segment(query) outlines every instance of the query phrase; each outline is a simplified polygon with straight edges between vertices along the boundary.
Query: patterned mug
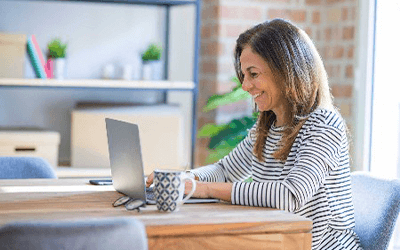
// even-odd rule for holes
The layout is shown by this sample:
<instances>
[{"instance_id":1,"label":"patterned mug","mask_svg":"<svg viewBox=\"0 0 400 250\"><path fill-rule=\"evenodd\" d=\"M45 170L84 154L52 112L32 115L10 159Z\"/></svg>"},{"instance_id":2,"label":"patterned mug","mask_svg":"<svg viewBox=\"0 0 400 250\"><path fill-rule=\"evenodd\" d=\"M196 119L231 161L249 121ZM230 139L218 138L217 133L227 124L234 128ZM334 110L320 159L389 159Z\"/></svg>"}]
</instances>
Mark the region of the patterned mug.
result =
<instances>
[{"instance_id":1,"label":"patterned mug","mask_svg":"<svg viewBox=\"0 0 400 250\"><path fill-rule=\"evenodd\" d=\"M169 212L178 211L180 206L187 200L192 196L196 188L196 181L184 172L175 170L163 170L155 169L154 172L154 189L153 187L157 208L160 212ZM183 198L185 187L185 180L190 180L193 184L191 192L184 198Z\"/></svg>"}]
</instances>

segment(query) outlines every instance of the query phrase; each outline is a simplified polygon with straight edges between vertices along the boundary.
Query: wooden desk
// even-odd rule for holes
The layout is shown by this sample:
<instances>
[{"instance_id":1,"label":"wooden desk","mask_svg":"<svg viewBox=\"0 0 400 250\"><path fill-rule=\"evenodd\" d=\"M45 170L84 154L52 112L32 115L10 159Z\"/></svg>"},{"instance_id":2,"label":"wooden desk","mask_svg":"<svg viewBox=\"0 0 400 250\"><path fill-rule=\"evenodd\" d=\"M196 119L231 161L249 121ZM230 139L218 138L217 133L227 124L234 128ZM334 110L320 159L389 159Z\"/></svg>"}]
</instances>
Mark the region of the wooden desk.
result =
<instances>
[{"instance_id":1,"label":"wooden desk","mask_svg":"<svg viewBox=\"0 0 400 250\"><path fill-rule=\"evenodd\" d=\"M122 195L115 191L112 186L95 186L88 184L88 179L59 179L55 180L35 179L28 180L0 180L0 225L17 220L66 220L103 217L134 216L145 224L149 242L149 249L288 249L311 249L311 236L312 222L305 218L279 210L241 206L234 206L227 203L209 204L186 204L181 207L180 211L172 213L159 213L154 205L149 205L140 212L134 211L128 211L123 207L113 208L112 203Z\"/></svg>"}]
</instances>

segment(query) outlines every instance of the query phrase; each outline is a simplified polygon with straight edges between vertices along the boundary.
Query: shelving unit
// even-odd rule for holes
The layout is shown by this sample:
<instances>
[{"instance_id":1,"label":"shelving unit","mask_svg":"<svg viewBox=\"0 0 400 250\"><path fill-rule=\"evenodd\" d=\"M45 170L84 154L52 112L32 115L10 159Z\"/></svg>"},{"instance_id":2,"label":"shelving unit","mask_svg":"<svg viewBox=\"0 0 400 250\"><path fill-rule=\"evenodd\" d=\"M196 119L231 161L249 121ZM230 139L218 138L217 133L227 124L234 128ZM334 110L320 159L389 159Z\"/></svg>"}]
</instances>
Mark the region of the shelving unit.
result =
<instances>
[{"instance_id":1,"label":"shelving unit","mask_svg":"<svg viewBox=\"0 0 400 250\"><path fill-rule=\"evenodd\" d=\"M79 79L73 80L69 79L65 80L45 79L22 79L4 78L0 78L0 86L5 87L29 87L36 88L40 87L47 88L78 88L101 89L115 89L138 90L154 90L165 91L169 90L180 91L192 91L195 87L195 82L173 81L137 81L115 80L86 79Z\"/></svg>"},{"instance_id":2,"label":"shelving unit","mask_svg":"<svg viewBox=\"0 0 400 250\"><path fill-rule=\"evenodd\" d=\"M165 93L168 91L190 91L192 94L192 114L191 137L191 167L194 167L194 152L196 139L197 123L197 111L198 85L200 38L200 0L187 1L173 0L49 0L55 2L83 2L105 4L125 4L148 5L154 5L166 8L165 29L165 41L164 45L165 49L165 56L164 79L168 79L168 73L169 57L168 52L169 48L170 18L170 9L175 6L186 5L193 5L195 8L194 33L194 52L193 77L193 81L170 81L166 80L158 81L136 81L114 80L80 79L69 80L39 79L18 79L0 78L0 87L5 88L52 88L69 89L73 88L78 89L116 89L134 91L162 91ZM43 0L26 0L29 1L45 1Z\"/></svg>"}]
</instances>

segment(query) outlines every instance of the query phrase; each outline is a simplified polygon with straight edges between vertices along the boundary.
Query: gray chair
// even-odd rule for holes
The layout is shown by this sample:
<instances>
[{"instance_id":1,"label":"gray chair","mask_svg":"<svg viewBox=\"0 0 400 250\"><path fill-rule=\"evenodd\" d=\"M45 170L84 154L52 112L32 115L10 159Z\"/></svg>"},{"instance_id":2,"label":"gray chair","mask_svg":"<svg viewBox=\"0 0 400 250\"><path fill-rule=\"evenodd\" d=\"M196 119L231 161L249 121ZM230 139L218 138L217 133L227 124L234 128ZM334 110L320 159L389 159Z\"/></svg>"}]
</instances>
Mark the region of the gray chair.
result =
<instances>
[{"instance_id":1,"label":"gray chair","mask_svg":"<svg viewBox=\"0 0 400 250\"><path fill-rule=\"evenodd\" d=\"M19 179L42 178L57 178L56 174L51 165L44 159L40 157L24 157L0 157L0 179Z\"/></svg>"},{"instance_id":2,"label":"gray chair","mask_svg":"<svg viewBox=\"0 0 400 250\"><path fill-rule=\"evenodd\" d=\"M359 237L362 246L364 250L383 250L387 249L395 227L396 221L400 211L400 180L387 180L375 177L366 172L354 172L351 174L352 190L355 213L355 231Z\"/></svg>"},{"instance_id":3,"label":"gray chair","mask_svg":"<svg viewBox=\"0 0 400 250\"><path fill-rule=\"evenodd\" d=\"M147 237L144 225L138 220L131 217L120 217L118 218L110 218L62 221L57 222L51 221L42 221L16 222L0 227L0 249L23 249L36 250L71 249L78 250L82 249L89 250L117 250L131 249L144 250L148 249Z\"/></svg>"}]
</instances>

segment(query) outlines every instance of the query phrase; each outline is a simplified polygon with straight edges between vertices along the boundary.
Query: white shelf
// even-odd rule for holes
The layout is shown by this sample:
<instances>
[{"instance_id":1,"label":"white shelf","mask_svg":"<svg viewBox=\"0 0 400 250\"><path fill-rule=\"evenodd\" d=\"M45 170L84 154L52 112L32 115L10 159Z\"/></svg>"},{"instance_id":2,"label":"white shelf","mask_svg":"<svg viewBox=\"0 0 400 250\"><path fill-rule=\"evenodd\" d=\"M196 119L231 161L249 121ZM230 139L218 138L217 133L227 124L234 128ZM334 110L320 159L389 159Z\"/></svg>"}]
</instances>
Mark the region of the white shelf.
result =
<instances>
[{"instance_id":1,"label":"white shelf","mask_svg":"<svg viewBox=\"0 0 400 250\"><path fill-rule=\"evenodd\" d=\"M152 89L156 90L160 89L179 90L193 90L195 85L194 82L188 81L139 81L115 80L87 79L68 79L64 80L48 79L27 79L5 78L0 78L0 86L19 87L45 87L74 88L102 88L107 89L111 88L124 89Z\"/></svg>"}]
</instances>

